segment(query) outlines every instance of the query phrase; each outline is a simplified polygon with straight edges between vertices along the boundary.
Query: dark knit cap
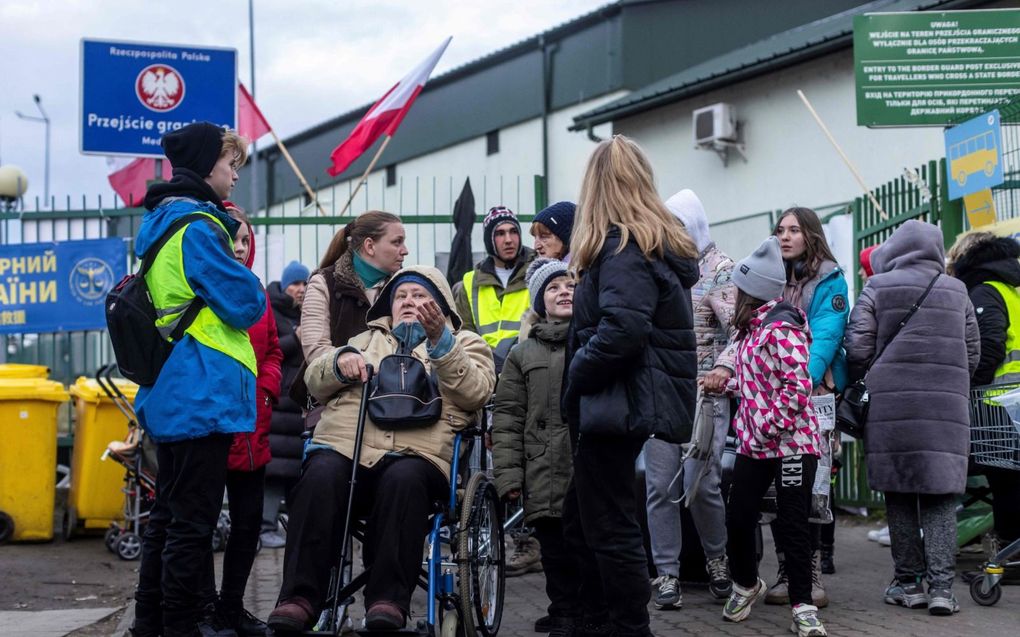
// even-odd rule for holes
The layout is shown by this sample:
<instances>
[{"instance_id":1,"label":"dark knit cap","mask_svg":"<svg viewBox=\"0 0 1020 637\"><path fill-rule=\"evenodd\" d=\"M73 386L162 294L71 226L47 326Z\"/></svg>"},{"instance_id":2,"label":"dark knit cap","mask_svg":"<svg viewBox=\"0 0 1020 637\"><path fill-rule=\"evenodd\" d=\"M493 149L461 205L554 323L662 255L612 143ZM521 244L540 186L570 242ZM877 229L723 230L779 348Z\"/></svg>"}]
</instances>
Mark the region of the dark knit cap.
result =
<instances>
[{"instance_id":1,"label":"dark knit cap","mask_svg":"<svg viewBox=\"0 0 1020 637\"><path fill-rule=\"evenodd\" d=\"M564 245L568 251L576 207L574 203L567 201L560 201L545 208L535 215L533 222L540 223L551 231Z\"/></svg>"},{"instance_id":2,"label":"dark knit cap","mask_svg":"<svg viewBox=\"0 0 1020 637\"><path fill-rule=\"evenodd\" d=\"M490 209L483 221L483 239L486 252L489 255L495 257L496 255L493 238L493 234L498 226L505 223L512 223L516 228L519 234L521 229L520 224L514 212L508 208L503 206L497 206ZM519 256L523 245L523 242L518 249L518 253L515 257Z\"/></svg>"},{"instance_id":3,"label":"dark knit cap","mask_svg":"<svg viewBox=\"0 0 1020 637\"><path fill-rule=\"evenodd\" d=\"M405 283L415 283L420 285L426 289L439 306L445 316L450 316L450 308L445 298L436 286L425 276L413 271L409 271L404 273L398 273L391 282L386 285L390 288L389 306L392 306L393 298L399 286Z\"/></svg>"},{"instance_id":4,"label":"dark knit cap","mask_svg":"<svg viewBox=\"0 0 1020 637\"><path fill-rule=\"evenodd\" d=\"M188 168L204 178L209 176L221 153L224 129L209 122L197 122L165 134L161 140L161 145L173 168Z\"/></svg>"}]
</instances>

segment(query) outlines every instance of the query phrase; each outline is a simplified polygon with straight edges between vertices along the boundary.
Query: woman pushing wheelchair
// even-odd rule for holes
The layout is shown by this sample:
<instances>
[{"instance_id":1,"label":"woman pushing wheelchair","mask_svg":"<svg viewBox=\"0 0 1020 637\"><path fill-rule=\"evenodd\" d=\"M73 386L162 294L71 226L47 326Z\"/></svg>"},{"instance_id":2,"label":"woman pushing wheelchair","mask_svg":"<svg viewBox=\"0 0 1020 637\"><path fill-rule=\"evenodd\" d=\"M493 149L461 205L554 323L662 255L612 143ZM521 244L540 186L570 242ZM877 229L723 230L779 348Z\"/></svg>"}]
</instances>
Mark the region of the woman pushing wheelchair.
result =
<instances>
[{"instance_id":1,"label":"woman pushing wheelchair","mask_svg":"<svg viewBox=\"0 0 1020 637\"><path fill-rule=\"evenodd\" d=\"M347 346L331 349L310 363L304 378L310 392L326 408L308 447L301 478L292 492L282 586L277 606L267 622L278 634L308 629L323 606L332 567L340 550L354 457L355 434L369 365L381 372L368 384L370 391L354 499L355 511L367 519L364 563L370 570L365 590L366 626L371 629L400 629L406 624L411 597L419 574L432 504L444 500L448 491L455 433L468 426L494 391L495 373L490 349L480 336L461 329L450 286L437 268L414 265L396 272L368 313L368 330L351 339ZM402 411L399 392L378 391L388 381L401 387L419 385L414 401L415 421L393 422L391 416Z\"/></svg>"}]
</instances>

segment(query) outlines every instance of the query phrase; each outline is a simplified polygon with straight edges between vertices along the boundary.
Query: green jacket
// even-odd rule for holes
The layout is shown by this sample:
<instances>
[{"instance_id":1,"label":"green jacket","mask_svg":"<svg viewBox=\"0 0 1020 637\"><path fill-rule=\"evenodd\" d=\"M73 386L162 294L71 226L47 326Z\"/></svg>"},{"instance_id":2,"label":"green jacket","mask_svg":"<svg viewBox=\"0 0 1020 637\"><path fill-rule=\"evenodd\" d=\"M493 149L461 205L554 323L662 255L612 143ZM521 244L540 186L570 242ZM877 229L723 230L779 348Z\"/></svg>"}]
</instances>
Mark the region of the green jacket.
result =
<instances>
[{"instance_id":1,"label":"green jacket","mask_svg":"<svg viewBox=\"0 0 1020 637\"><path fill-rule=\"evenodd\" d=\"M543 320L532 327L529 338L513 347L506 361L496 389L492 435L495 484L500 497L515 488L523 491L526 521L544 517L562 517L563 501L572 473L571 450L568 427L561 419L560 402L564 362L564 352L568 323L550 323Z\"/></svg>"}]
</instances>

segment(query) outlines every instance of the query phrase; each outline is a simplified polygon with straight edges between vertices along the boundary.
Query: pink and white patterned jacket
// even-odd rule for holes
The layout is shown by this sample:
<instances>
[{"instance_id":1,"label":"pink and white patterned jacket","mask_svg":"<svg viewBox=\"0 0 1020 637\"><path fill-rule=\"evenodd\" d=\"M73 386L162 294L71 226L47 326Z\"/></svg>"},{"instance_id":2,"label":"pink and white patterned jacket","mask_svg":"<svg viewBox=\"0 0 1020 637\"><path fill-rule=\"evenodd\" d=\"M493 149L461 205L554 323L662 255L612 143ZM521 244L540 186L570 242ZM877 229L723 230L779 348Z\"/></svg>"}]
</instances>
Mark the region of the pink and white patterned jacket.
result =
<instances>
[{"instance_id":1,"label":"pink and white patterned jacket","mask_svg":"<svg viewBox=\"0 0 1020 637\"><path fill-rule=\"evenodd\" d=\"M806 454L819 456L821 447L819 428L811 403L812 381L808 368L811 337L803 311L777 298L760 307L750 322L748 335L738 344L734 379L739 403L734 423L739 442L738 453L756 459L780 458Z\"/></svg>"}]
</instances>

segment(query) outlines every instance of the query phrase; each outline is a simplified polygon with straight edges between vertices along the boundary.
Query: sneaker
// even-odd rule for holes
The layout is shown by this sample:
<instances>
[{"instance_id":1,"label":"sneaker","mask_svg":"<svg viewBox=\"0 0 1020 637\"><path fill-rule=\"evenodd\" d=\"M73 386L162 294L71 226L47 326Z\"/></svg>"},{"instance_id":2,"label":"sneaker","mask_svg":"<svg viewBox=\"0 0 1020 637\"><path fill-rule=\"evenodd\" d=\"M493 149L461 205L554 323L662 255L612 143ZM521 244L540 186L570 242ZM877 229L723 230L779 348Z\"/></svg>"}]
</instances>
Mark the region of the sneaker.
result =
<instances>
[{"instance_id":1,"label":"sneaker","mask_svg":"<svg viewBox=\"0 0 1020 637\"><path fill-rule=\"evenodd\" d=\"M768 605L789 605L788 579L785 568L785 560L780 556L776 581L774 585L768 589L764 602Z\"/></svg>"},{"instance_id":2,"label":"sneaker","mask_svg":"<svg viewBox=\"0 0 1020 637\"><path fill-rule=\"evenodd\" d=\"M822 574L830 575L835 574L836 570L834 564L834 546L830 544L825 546L824 543L821 547L820 568Z\"/></svg>"},{"instance_id":3,"label":"sneaker","mask_svg":"<svg viewBox=\"0 0 1020 637\"><path fill-rule=\"evenodd\" d=\"M723 600L727 599L732 591L732 584L728 564L728 560L726 554L718 557L706 560L706 568L709 578L709 592L716 599Z\"/></svg>"},{"instance_id":4,"label":"sneaker","mask_svg":"<svg viewBox=\"0 0 1020 637\"><path fill-rule=\"evenodd\" d=\"M930 588L928 596L928 610L931 615L942 616L948 616L953 614L959 612L959 604L950 589L942 589Z\"/></svg>"},{"instance_id":5,"label":"sneaker","mask_svg":"<svg viewBox=\"0 0 1020 637\"><path fill-rule=\"evenodd\" d=\"M881 529L875 530L868 530L867 535L868 540L872 541L879 542L882 537L889 538L889 529L887 525Z\"/></svg>"},{"instance_id":6,"label":"sneaker","mask_svg":"<svg viewBox=\"0 0 1020 637\"><path fill-rule=\"evenodd\" d=\"M669 575L663 575L653 579L652 584L657 592L654 602L657 609L679 609L682 605L682 596L680 588L680 583L677 577Z\"/></svg>"},{"instance_id":7,"label":"sneaker","mask_svg":"<svg viewBox=\"0 0 1020 637\"><path fill-rule=\"evenodd\" d=\"M910 609L915 609L926 608L928 605L928 599L924 592L923 588L920 584L916 582L904 584L894 579L887 588L884 595L884 602L891 605L900 605Z\"/></svg>"},{"instance_id":8,"label":"sneaker","mask_svg":"<svg viewBox=\"0 0 1020 637\"><path fill-rule=\"evenodd\" d=\"M286 537L278 531L264 531L260 535L261 544L262 548L273 549L284 548L286 544Z\"/></svg>"},{"instance_id":9,"label":"sneaker","mask_svg":"<svg viewBox=\"0 0 1020 637\"><path fill-rule=\"evenodd\" d=\"M811 593L813 605L819 608L824 608L830 603L821 578L820 552L816 551L813 555L812 564L812 591Z\"/></svg>"},{"instance_id":10,"label":"sneaker","mask_svg":"<svg viewBox=\"0 0 1020 637\"><path fill-rule=\"evenodd\" d=\"M827 633L822 622L818 619L817 614L818 608L812 605L806 604L797 604L792 609L793 620L791 626L791 631L799 637L826 637Z\"/></svg>"},{"instance_id":11,"label":"sneaker","mask_svg":"<svg viewBox=\"0 0 1020 637\"><path fill-rule=\"evenodd\" d=\"M506 577L512 577L531 572L539 572L543 570L541 562L540 544L536 538L529 536L523 536L515 542L514 550L507 562L506 569Z\"/></svg>"},{"instance_id":12,"label":"sneaker","mask_svg":"<svg viewBox=\"0 0 1020 637\"><path fill-rule=\"evenodd\" d=\"M732 592L723 609L723 617L725 621L738 622L742 621L748 617L754 603L766 596L767 585L763 580L759 578L754 588L750 589L745 589L733 582Z\"/></svg>"},{"instance_id":13,"label":"sneaker","mask_svg":"<svg viewBox=\"0 0 1020 637\"><path fill-rule=\"evenodd\" d=\"M891 538L888 532L886 534L880 535L876 541L882 546L887 547L891 547Z\"/></svg>"}]
</instances>

